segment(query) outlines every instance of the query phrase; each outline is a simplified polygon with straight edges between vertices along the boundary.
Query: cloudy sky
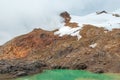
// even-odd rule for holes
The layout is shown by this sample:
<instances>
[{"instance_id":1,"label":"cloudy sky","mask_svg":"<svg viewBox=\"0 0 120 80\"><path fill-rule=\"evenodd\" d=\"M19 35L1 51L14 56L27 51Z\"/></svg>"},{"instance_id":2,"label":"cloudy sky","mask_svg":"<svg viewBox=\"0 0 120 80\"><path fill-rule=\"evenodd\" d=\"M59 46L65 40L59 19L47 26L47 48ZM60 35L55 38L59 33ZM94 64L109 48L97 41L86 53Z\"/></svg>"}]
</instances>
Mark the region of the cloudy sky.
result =
<instances>
[{"instance_id":1,"label":"cloudy sky","mask_svg":"<svg viewBox=\"0 0 120 80\"><path fill-rule=\"evenodd\" d=\"M0 44L1 44L14 37L21 34L31 31L33 28L38 27L49 30L55 29L56 28L61 26L57 26L59 23L59 19L58 14L63 11L67 11L71 13L73 15L80 15L80 16L88 14L94 12L104 10L113 11L120 8L120 0L0 0Z\"/></svg>"}]
</instances>

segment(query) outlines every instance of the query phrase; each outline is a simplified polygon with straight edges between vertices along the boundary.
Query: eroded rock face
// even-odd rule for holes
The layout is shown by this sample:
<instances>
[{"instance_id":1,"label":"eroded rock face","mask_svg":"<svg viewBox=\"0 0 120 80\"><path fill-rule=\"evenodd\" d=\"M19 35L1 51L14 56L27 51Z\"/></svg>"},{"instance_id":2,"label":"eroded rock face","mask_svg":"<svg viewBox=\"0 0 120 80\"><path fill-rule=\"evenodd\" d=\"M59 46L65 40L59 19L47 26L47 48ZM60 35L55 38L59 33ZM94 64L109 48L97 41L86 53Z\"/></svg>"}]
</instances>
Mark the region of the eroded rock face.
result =
<instances>
[{"instance_id":1,"label":"eroded rock face","mask_svg":"<svg viewBox=\"0 0 120 80\"><path fill-rule=\"evenodd\" d=\"M55 37L53 32L46 31L39 29L34 29L33 31L25 35L20 36L15 38L9 42L2 46L2 48L0 48L0 50L1 56L0 54L1 59L13 59L25 57L31 53L32 53L37 50L41 49L45 49L55 40L59 38L56 36Z\"/></svg>"},{"instance_id":2,"label":"eroded rock face","mask_svg":"<svg viewBox=\"0 0 120 80\"><path fill-rule=\"evenodd\" d=\"M70 15L66 10L64 13L63 11L60 15L63 19L64 17L64 22L67 23L69 23L71 19Z\"/></svg>"},{"instance_id":3,"label":"eroded rock face","mask_svg":"<svg viewBox=\"0 0 120 80\"><path fill-rule=\"evenodd\" d=\"M63 11L60 15L64 20L65 25L63 26L68 26L74 28L78 27L79 26L78 23L74 22L71 22L71 18L70 14L66 11L64 13Z\"/></svg>"},{"instance_id":4,"label":"eroded rock face","mask_svg":"<svg viewBox=\"0 0 120 80\"><path fill-rule=\"evenodd\" d=\"M103 28L99 28L91 25L85 25L80 32L80 33L82 37L79 41L75 38L77 37L66 36L60 37L56 35L54 35L54 31L45 31L40 29L36 29L29 33L21 36L19 36L10 41L3 45L0 49L0 73L3 74L8 73L15 74L19 76L33 73L40 72L45 69L78 69L87 70L98 73L109 72L120 72L120 29L115 29L111 31L108 31ZM91 48L90 45L96 43L96 46L95 46Z\"/></svg>"},{"instance_id":5,"label":"eroded rock face","mask_svg":"<svg viewBox=\"0 0 120 80\"><path fill-rule=\"evenodd\" d=\"M38 60L36 61L23 60L25 59L21 60L23 59L18 59L14 60L0 60L0 73L3 74L9 73L14 74L14 72L17 76L17 72L20 76L20 72L22 76L23 71L25 75L26 73L26 75L31 73L34 72L40 71L40 67L41 68L48 66L43 62Z\"/></svg>"}]
</instances>

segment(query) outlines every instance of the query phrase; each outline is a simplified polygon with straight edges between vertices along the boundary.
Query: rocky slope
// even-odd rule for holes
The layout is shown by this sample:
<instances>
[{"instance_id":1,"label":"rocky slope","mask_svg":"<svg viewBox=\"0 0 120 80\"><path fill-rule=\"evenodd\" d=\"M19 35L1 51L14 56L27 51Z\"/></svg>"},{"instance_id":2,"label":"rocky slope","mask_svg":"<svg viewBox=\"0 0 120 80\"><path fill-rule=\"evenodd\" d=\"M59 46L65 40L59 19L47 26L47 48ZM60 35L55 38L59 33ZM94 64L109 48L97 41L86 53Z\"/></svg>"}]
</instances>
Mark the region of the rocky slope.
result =
<instances>
[{"instance_id":1,"label":"rocky slope","mask_svg":"<svg viewBox=\"0 0 120 80\"><path fill-rule=\"evenodd\" d=\"M54 32L58 31L57 30L53 31L47 31L40 29L35 29L31 32L17 37L8 42L0 47L0 74L9 74L13 77L26 75L35 73L40 72L46 69L69 69L88 70L97 73L112 72L119 73L120 71L120 29L114 29L111 31L105 30L103 27L99 28L95 26L91 25L84 25L79 34L82 36L79 40L75 37L69 36L70 35L65 35L62 37L57 36L59 35L54 35Z\"/></svg>"}]
</instances>

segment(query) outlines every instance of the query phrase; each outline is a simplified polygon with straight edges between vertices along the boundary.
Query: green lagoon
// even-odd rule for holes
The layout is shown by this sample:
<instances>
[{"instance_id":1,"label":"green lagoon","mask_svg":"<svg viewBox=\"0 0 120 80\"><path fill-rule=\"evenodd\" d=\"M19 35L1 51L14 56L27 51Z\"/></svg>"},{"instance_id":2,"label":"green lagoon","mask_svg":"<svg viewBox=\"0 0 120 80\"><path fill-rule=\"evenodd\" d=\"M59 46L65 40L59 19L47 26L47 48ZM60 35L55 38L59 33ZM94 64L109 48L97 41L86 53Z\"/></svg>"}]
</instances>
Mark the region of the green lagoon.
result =
<instances>
[{"instance_id":1,"label":"green lagoon","mask_svg":"<svg viewBox=\"0 0 120 80\"><path fill-rule=\"evenodd\" d=\"M109 74L111 73L107 74L97 74L85 71L75 70L47 70L42 73L30 76L23 77L15 79L16 80L120 80L120 78L118 74Z\"/></svg>"}]
</instances>

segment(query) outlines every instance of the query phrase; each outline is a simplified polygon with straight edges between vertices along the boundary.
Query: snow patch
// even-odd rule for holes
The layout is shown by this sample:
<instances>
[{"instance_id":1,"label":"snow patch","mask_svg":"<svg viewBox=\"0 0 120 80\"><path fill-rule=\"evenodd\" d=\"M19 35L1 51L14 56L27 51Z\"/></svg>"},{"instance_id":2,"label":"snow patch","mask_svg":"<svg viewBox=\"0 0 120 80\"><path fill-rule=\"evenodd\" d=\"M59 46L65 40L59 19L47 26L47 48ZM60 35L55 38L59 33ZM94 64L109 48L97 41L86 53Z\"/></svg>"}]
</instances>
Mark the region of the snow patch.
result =
<instances>
[{"instance_id":1,"label":"snow patch","mask_svg":"<svg viewBox=\"0 0 120 80\"><path fill-rule=\"evenodd\" d=\"M97 46L97 43L96 43L89 45L89 47L94 48Z\"/></svg>"},{"instance_id":2,"label":"snow patch","mask_svg":"<svg viewBox=\"0 0 120 80\"><path fill-rule=\"evenodd\" d=\"M76 36L77 36L78 40L81 38L80 33L79 35L81 27L72 28L68 26L64 26L62 27L57 31L53 34L58 35L61 37L65 35Z\"/></svg>"},{"instance_id":3,"label":"snow patch","mask_svg":"<svg viewBox=\"0 0 120 80\"><path fill-rule=\"evenodd\" d=\"M116 17L112 15L114 14L110 13L102 14L97 15L96 13L94 13L84 16L76 16L72 15L71 17L73 18L71 18L72 20L70 21L79 23L79 26L83 26L83 24L89 24L99 27L103 27L108 30L112 30L114 28L120 28L120 17Z\"/></svg>"},{"instance_id":4,"label":"snow patch","mask_svg":"<svg viewBox=\"0 0 120 80\"><path fill-rule=\"evenodd\" d=\"M71 18L71 22L75 22L79 24L77 25L81 27L73 28L72 28L68 26L63 26L59 28L60 29L53 34L55 34L60 36L61 37L65 35L76 36L77 36L78 40L82 37L80 36L79 32L80 34L80 29L86 24L93 25L99 27L103 27L108 30L110 31L114 28L115 28L119 29L120 27L120 17L113 16L114 13L117 12L117 13L120 12L120 10L117 11L110 13L109 12L101 14L92 13L88 15L84 16L76 16L72 15ZM93 45L91 45L91 47L95 47L97 45L95 44ZM107 33L107 31L104 32Z\"/></svg>"}]
</instances>

